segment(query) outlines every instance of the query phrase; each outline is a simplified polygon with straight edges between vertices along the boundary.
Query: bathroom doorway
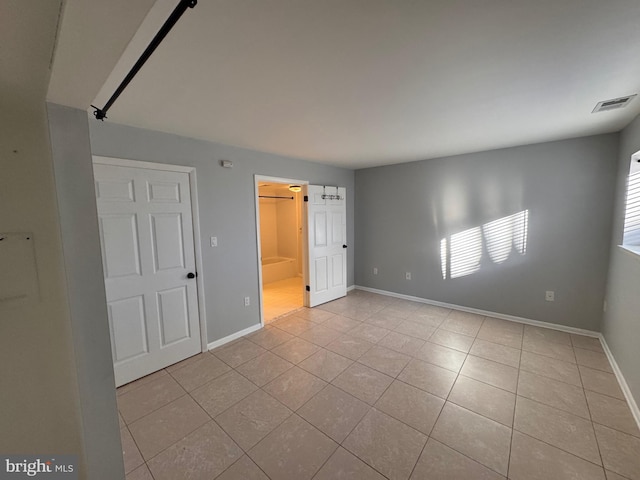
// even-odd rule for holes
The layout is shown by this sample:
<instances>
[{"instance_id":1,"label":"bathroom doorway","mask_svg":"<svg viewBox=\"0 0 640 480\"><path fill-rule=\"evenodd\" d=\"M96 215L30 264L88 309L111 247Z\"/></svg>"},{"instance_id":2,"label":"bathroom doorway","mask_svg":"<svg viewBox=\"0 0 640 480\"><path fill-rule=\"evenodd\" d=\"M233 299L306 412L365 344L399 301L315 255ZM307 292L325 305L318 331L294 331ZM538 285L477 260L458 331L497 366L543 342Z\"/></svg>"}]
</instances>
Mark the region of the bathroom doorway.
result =
<instances>
[{"instance_id":1,"label":"bathroom doorway","mask_svg":"<svg viewBox=\"0 0 640 480\"><path fill-rule=\"evenodd\" d=\"M267 325L278 318L304 306L305 250L304 246L303 187L308 182L289 179L256 176L256 212L258 227L258 247L260 266L262 313L263 324Z\"/></svg>"}]
</instances>

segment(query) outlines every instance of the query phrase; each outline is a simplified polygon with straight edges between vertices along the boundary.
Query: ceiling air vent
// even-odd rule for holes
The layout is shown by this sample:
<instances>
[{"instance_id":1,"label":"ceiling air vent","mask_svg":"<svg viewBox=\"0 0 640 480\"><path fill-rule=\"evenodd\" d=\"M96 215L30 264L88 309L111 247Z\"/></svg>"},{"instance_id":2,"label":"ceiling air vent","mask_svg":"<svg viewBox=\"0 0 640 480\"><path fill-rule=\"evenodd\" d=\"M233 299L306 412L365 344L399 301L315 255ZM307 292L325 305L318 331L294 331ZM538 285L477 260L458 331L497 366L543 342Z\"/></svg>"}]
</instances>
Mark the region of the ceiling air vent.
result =
<instances>
[{"instance_id":1,"label":"ceiling air vent","mask_svg":"<svg viewBox=\"0 0 640 480\"><path fill-rule=\"evenodd\" d=\"M633 99L636 95L636 94L599 102L591 113L607 111L626 107Z\"/></svg>"}]
</instances>

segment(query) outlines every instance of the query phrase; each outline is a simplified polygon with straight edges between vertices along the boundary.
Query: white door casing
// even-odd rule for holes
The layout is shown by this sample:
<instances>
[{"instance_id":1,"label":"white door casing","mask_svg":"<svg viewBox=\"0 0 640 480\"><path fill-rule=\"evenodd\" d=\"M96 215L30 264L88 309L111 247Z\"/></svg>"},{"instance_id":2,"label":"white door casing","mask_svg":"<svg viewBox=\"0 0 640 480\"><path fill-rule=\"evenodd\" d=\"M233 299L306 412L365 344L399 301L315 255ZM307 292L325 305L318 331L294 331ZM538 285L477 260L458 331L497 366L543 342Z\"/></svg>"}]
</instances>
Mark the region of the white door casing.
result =
<instances>
[{"instance_id":1,"label":"white door casing","mask_svg":"<svg viewBox=\"0 0 640 480\"><path fill-rule=\"evenodd\" d=\"M308 185L306 193L309 199L305 203L307 211L308 253L308 306L313 307L345 296L347 292L347 254L346 231L346 189L342 187L335 187L312 185Z\"/></svg>"},{"instance_id":2,"label":"white door casing","mask_svg":"<svg viewBox=\"0 0 640 480\"><path fill-rule=\"evenodd\" d=\"M112 165L94 164L94 172L109 321L116 385L119 386L201 352L200 324L198 307L197 280L188 278L189 273L196 273L189 173Z\"/></svg>"}]
</instances>

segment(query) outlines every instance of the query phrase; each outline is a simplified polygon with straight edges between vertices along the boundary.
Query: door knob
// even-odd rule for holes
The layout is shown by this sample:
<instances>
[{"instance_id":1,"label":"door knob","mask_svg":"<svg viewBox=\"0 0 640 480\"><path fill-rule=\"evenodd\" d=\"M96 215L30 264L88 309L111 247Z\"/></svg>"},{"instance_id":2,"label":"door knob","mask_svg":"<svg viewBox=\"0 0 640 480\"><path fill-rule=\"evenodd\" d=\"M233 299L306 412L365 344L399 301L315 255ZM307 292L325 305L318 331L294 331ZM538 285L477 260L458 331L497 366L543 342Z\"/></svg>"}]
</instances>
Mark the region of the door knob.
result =
<instances>
[{"instance_id":1,"label":"door knob","mask_svg":"<svg viewBox=\"0 0 640 480\"><path fill-rule=\"evenodd\" d=\"M343 244L343 248L346 249L347 247L347 245L345 244Z\"/></svg>"},{"instance_id":2,"label":"door knob","mask_svg":"<svg viewBox=\"0 0 640 480\"><path fill-rule=\"evenodd\" d=\"M187 274L187 278L192 279L196 277L196 274L192 272L191 272Z\"/></svg>"}]
</instances>

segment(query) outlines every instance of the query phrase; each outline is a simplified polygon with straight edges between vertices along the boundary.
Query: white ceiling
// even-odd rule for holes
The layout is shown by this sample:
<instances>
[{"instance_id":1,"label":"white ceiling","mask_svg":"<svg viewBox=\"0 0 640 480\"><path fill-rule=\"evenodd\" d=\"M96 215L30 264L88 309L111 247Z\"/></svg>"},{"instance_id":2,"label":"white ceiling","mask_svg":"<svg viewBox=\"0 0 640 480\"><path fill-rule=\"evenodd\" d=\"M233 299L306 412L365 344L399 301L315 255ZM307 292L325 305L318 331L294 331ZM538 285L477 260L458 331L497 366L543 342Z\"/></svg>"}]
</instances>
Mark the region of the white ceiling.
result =
<instances>
[{"instance_id":1,"label":"white ceiling","mask_svg":"<svg viewBox=\"0 0 640 480\"><path fill-rule=\"evenodd\" d=\"M640 112L639 97L623 110L590 114L597 101L640 92L640 1L630 0L199 0L197 7L188 10L108 114L108 121L115 122L353 168L388 164L620 130ZM158 0L95 101L102 106L178 0Z\"/></svg>"},{"instance_id":2,"label":"white ceiling","mask_svg":"<svg viewBox=\"0 0 640 480\"><path fill-rule=\"evenodd\" d=\"M47 101L86 109L104 83L105 79L112 71L136 32L154 4L155 0L65 0L62 20L58 35L55 54L47 96ZM36 3L50 2L50 0L22 0L22 2Z\"/></svg>"},{"instance_id":3,"label":"white ceiling","mask_svg":"<svg viewBox=\"0 0 640 480\"><path fill-rule=\"evenodd\" d=\"M156 0L108 0L0 0L0 113L13 112L42 111L45 100L85 109L94 98L107 77L112 71L152 6Z\"/></svg>"},{"instance_id":4,"label":"white ceiling","mask_svg":"<svg viewBox=\"0 0 640 480\"><path fill-rule=\"evenodd\" d=\"M0 109L1 113L32 110L41 111L49 80L49 68L53 52L59 16L62 0L31 1L17 0L0 0Z\"/></svg>"}]
</instances>

